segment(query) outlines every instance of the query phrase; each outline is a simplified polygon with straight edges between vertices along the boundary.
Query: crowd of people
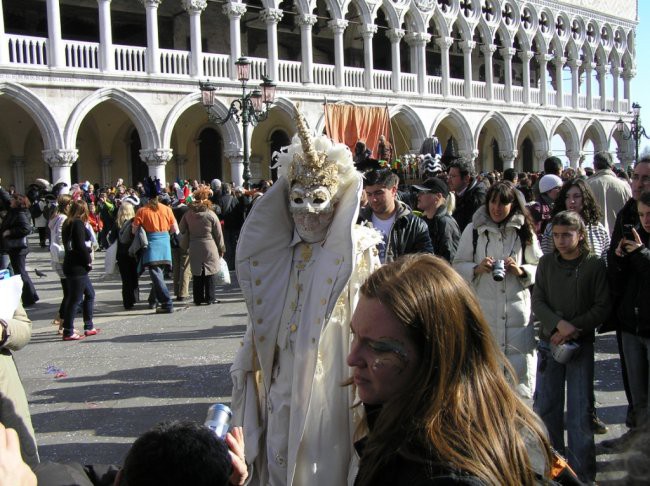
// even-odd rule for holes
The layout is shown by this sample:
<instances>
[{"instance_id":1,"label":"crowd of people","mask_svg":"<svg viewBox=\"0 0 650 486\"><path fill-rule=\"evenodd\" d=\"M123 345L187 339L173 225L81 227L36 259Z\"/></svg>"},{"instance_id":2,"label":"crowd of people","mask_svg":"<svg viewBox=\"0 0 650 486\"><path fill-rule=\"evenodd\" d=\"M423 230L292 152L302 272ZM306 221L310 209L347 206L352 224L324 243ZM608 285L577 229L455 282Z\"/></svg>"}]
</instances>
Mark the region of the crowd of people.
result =
<instances>
[{"instance_id":1,"label":"crowd of people","mask_svg":"<svg viewBox=\"0 0 650 486\"><path fill-rule=\"evenodd\" d=\"M110 188L84 182L68 188L38 180L25 196L0 189L0 199L6 212L0 225L2 264L23 278L22 304L29 309L39 298L26 270L27 237L35 227L42 247L49 244L52 266L61 280L63 300L55 320L64 341L77 341L101 332L93 324L94 291L90 277L96 250L111 253L121 276L123 305L128 311L140 302L138 280L146 268L153 286L146 303L158 313L173 313L174 303L191 297L196 305L217 304L216 285L236 266L251 320L232 367L234 424L244 427L228 443L238 461L246 455L246 466L237 465L237 483L250 476L251 484L294 485L345 484L530 484L551 480L557 455L565 456L575 477L587 485L596 481L595 434L607 431L594 406L594 343L597 332L616 331L628 404L626 435L600 444L619 451L647 431L650 336L650 157L637 160L631 175L616 170L609 153L594 154L594 172L563 167L559 158L548 157L540 174L516 173L513 169L477 174L472 163L461 159L428 165L424 181L409 187L389 168L367 164L358 172L350 150L323 137L313 138L303 118L297 113L298 136L279 156L279 179L247 191L215 179L208 183L177 181L164 187L151 178L131 189L120 180ZM74 329L77 310L83 310L83 333ZM34 438L28 427L19 437ZM173 280L173 292L169 291L165 278Z\"/></svg>"}]
</instances>

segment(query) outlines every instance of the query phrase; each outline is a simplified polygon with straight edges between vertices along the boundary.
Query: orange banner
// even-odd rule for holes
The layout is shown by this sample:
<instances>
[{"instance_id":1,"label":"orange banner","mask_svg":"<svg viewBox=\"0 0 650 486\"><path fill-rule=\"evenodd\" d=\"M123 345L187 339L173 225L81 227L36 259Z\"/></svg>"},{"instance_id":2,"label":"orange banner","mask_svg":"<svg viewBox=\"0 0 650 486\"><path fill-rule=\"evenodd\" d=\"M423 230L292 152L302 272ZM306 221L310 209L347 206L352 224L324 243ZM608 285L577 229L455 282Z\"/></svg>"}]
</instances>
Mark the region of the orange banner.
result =
<instances>
[{"instance_id":1,"label":"orange banner","mask_svg":"<svg viewBox=\"0 0 650 486\"><path fill-rule=\"evenodd\" d=\"M365 107L350 105L341 105L325 104L326 130L326 135L336 142L345 143L354 154L354 148L357 141L363 141L368 149L372 151L371 158L377 158L377 148L379 136L383 135L390 141L390 121L387 107Z\"/></svg>"}]
</instances>

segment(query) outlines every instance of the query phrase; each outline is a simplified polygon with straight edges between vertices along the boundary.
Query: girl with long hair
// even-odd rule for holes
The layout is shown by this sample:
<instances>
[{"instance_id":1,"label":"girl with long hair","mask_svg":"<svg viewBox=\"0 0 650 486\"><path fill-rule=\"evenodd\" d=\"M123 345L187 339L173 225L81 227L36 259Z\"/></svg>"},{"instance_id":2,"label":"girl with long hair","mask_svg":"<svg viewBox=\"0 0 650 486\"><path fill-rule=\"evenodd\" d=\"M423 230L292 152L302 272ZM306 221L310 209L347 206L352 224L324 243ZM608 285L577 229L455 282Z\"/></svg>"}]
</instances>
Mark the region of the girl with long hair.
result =
<instances>
[{"instance_id":1,"label":"girl with long hair","mask_svg":"<svg viewBox=\"0 0 650 486\"><path fill-rule=\"evenodd\" d=\"M536 266L542 253L535 235L532 220L526 208L523 196L510 181L495 182L488 191L485 204L476 211L471 222L463 232L453 264L454 268L472 285L479 299L483 312L498 345L508 358L518 377L518 391L524 398L531 398L533 394L536 366L534 329L531 320L530 294L529 287L534 284Z\"/></svg>"},{"instance_id":2,"label":"girl with long hair","mask_svg":"<svg viewBox=\"0 0 650 486\"><path fill-rule=\"evenodd\" d=\"M127 202L122 202L119 207L116 216L115 223L108 236L108 240L110 244L117 240L117 247L116 260L122 283L122 299L125 310L129 310L133 308L135 303L139 301L139 279L137 259L129 254L129 249L133 240L133 236L131 226L135 216L135 210L133 205Z\"/></svg>"},{"instance_id":3,"label":"girl with long hair","mask_svg":"<svg viewBox=\"0 0 650 486\"><path fill-rule=\"evenodd\" d=\"M604 259L606 258L610 243L609 232L600 221L601 217L601 210L589 185L582 179L573 179L564 183L556 200L552 212L552 217L566 210L574 211L581 216L586 226L587 236L586 241L592 252ZM554 249L552 230L552 225L547 225L542 238L542 250L544 254L552 253Z\"/></svg>"},{"instance_id":4,"label":"girl with long hair","mask_svg":"<svg viewBox=\"0 0 650 486\"><path fill-rule=\"evenodd\" d=\"M83 199L73 201L70 205L67 218L63 224L62 239L65 250L63 266L68 295L65 301L63 320L63 341L76 341L88 336L96 335L100 330L94 328L93 317L93 311L95 296L94 289L89 277L89 273L92 267L92 247L94 239L91 234L92 230L88 224L88 206ZM74 328L74 322L76 311L82 303L84 327L84 335L78 334Z\"/></svg>"},{"instance_id":5,"label":"girl with long hair","mask_svg":"<svg viewBox=\"0 0 650 486\"><path fill-rule=\"evenodd\" d=\"M406 256L379 268L361 287L359 303L351 321L353 340L347 362L353 369L353 382L366 414L367 435L355 444L361 460L354 486L433 484L534 485L537 476L548 477L551 453L539 420L513 390L513 370L495 343L478 301L469 285L441 258L422 254Z\"/></svg>"},{"instance_id":6,"label":"girl with long hair","mask_svg":"<svg viewBox=\"0 0 650 486\"><path fill-rule=\"evenodd\" d=\"M51 323L58 327L60 335L63 333L63 319L66 297L67 299L67 287L63 270L63 262L65 251L62 239L62 232L63 224L67 217L68 210L73 198L70 195L65 194L58 197L56 206L53 214L48 221L48 225L50 232L50 247L51 267L56 272L59 277L62 289L63 297L61 301L57 315Z\"/></svg>"},{"instance_id":7,"label":"girl with long hair","mask_svg":"<svg viewBox=\"0 0 650 486\"><path fill-rule=\"evenodd\" d=\"M583 219L577 212L564 211L555 215L551 223L555 250L540 259L533 296L533 311L541 323L538 348L538 365L534 409L545 423L553 446L559 453L566 456L571 467L583 482L591 484L596 478L596 456L592 426L593 416L594 346L595 330L609 314L611 308L605 261L591 251L588 241L588 233ZM574 354L570 356L560 346L574 348ZM565 448L564 431L566 427L568 443ZM566 420L564 407L566 386Z\"/></svg>"}]
</instances>

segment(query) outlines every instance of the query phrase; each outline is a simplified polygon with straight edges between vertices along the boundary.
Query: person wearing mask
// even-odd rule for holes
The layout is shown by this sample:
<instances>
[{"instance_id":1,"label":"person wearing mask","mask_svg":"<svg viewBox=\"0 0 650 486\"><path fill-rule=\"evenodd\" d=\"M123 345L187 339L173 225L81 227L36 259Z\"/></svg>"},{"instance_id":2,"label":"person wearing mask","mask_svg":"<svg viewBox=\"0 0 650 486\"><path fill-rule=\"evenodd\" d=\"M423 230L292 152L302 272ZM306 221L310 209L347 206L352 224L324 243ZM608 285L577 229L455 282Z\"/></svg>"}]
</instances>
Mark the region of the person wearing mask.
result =
<instances>
[{"instance_id":1,"label":"person wearing mask","mask_svg":"<svg viewBox=\"0 0 650 486\"><path fill-rule=\"evenodd\" d=\"M535 283L535 275L538 261L542 253L534 233L532 223L521 193L509 182L496 182L488 191L485 205L476 211L471 222L463 232L453 264L454 268L472 285L478 297L482 309L497 344L509 360L518 377L517 390L522 397L532 398L534 389L536 364L534 327L530 319L531 312L529 287Z\"/></svg>"},{"instance_id":2,"label":"person wearing mask","mask_svg":"<svg viewBox=\"0 0 650 486\"><path fill-rule=\"evenodd\" d=\"M360 289L361 298L351 321L353 337L347 361L352 370L349 384L353 385L360 401L357 408L364 417L355 448L359 456L359 467L354 486L396 485L530 486L546 483L550 476L551 451L541 422L512 389L513 371L493 340L485 338L490 330L475 294L467 283L442 258L421 254L408 255L381 267L368 278Z\"/></svg>"},{"instance_id":3,"label":"person wearing mask","mask_svg":"<svg viewBox=\"0 0 650 486\"><path fill-rule=\"evenodd\" d=\"M458 224L461 233L471 221L472 217L476 210L484 204L486 199L486 189L485 185L478 181L473 163L458 158L449 165L448 176L448 181L449 187L455 194L456 205L453 215Z\"/></svg>"},{"instance_id":4,"label":"person wearing mask","mask_svg":"<svg viewBox=\"0 0 650 486\"><path fill-rule=\"evenodd\" d=\"M417 193L417 208L423 211L422 218L426 223L428 227L434 254L443 257L449 262L453 261L461 234L456 221L448 212L447 207L447 198L450 194L446 183L440 179L435 177L426 180L420 185L413 186Z\"/></svg>"},{"instance_id":5,"label":"person wearing mask","mask_svg":"<svg viewBox=\"0 0 650 486\"><path fill-rule=\"evenodd\" d=\"M613 233L616 216L631 196L631 189L629 184L616 176L612 169L613 167L613 160L611 154L606 151L595 153L593 161L595 172L587 181L588 184L601 211L600 221L608 231L610 236Z\"/></svg>"},{"instance_id":6,"label":"person wearing mask","mask_svg":"<svg viewBox=\"0 0 650 486\"><path fill-rule=\"evenodd\" d=\"M405 254L422 252L433 253L433 248L426 223L420 218L415 215L407 205L396 198L398 187L399 177L388 169L373 169L365 173L364 188L368 197L368 206L359 212L358 224L369 223L382 235L383 242L379 246L379 258L382 263L389 262Z\"/></svg>"}]
</instances>

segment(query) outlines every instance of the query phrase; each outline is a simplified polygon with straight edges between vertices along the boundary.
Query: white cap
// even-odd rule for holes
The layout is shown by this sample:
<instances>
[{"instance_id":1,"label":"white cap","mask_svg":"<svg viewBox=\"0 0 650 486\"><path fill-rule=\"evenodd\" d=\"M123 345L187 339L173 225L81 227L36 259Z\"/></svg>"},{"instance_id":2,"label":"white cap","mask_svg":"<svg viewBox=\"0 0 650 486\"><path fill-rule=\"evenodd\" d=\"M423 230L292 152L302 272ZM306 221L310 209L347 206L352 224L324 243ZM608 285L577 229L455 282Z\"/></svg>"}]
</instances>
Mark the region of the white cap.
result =
<instances>
[{"instance_id":1,"label":"white cap","mask_svg":"<svg viewBox=\"0 0 650 486\"><path fill-rule=\"evenodd\" d=\"M540 179L539 186L539 190L542 194L547 192L557 187L562 187L563 183L562 179L557 175L547 174Z\"/></svg>"}]
</instances>

